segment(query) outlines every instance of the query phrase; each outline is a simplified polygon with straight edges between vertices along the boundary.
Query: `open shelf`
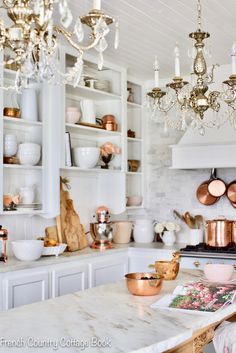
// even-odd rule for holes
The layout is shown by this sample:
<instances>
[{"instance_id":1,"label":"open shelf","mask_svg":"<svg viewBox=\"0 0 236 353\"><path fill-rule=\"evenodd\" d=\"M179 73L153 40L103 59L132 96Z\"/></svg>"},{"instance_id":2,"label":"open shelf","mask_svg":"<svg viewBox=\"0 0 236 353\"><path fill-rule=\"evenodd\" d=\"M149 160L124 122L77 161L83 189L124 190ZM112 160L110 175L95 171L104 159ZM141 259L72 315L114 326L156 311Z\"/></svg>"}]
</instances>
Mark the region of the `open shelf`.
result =
<instances>
[{"instance_id":1,"label":"open shelf","mask_svg":"<svg viewBox=\"0 0 236 353\"><path fill-rule=\"evenodd\" d=\"M127 175L140 176L144 175L143 174L142 172L126 172Z\"/></svg>"},{"instance_id":2,"label":"open shelf","mask_svg":"<svg viewBox=\"0 0 236 353\"><path fill-rule=\"evenodd\" d=\"M129 142L143 142L143 139L138 138L134 138L128 137L127 140Z\"/></svg>"},{"instance_id":3,"label":"open shelf","mask_svg":"<svg viewBox=\"0 0 236 353\"><path fill-rule=\"evenodd\" d=\"M84 86L80 86L74 87L71 85L67 84L66 87L66 96L71 99L78 100L78 98L88 98L95 100L121 100L121 96L111 93L91 88Z\"/></svg>"},{"instance_id":4,"label":"open shelf","mask_svg":"<svg viewBox=\"0 0 236 353\"><path fill-rule=\"evenodd\" d=\"M127 108L130 109L141 109L142 107L142 105L137 103L129 102L127 100Z\"/></svg>"},{"instance_id":5,"label":"open shelf","mask_svg":"<svg viewBox=\"0 0 236 353\"><path fill-rule=\"evenodd\" d=\"M43 166L34 166L26 165L10 164L4 164L4 168L11 169L18 169L25 170L23 169L30 170L42 170L43 168Z\"/></svg>"},{"instance_id":6,"label":"open shelf","mask_svg":"<svg viewBox=\"0 0 236 353\"><path fill-rule=\"evenodd\" d=\"M24 126L22 125L27 126L42 126L42 122L36 121L31 121L19 118L13 118L4 116L4 123L15 124L13 125Z\"/></svg>"},{"instance_id":7,"label":"open shelf","mask_svg":"<svg viewBox=\"0 0 236 353\"><path fill-rule=\"evenodd\" d=\"M142 205L138 206L126 206L126 209L129 210L143 209L145 207Z\"/></svg>"},{"instance_id":8,"label":"open shelf","mask_svg":"<svg viewBox=\"0 0 236 353\"><path fill-rule=\"evenodd\" d=\"M45 212L42 210L34 210L28 211L30 210L23 211L19 211L15 210L17 211L3 211L3 213L1 214L6 215L33 215L42 214Z\"/></svg>"},{"instance_id":9,"label":"open shelf","mask_svg":"<svg viewBox=\"0 0 236 353\"><path fill-rule=\"evenodd\" d=\"M123 171L121 170L109 169L95 168L87 169L73 166L71 167L65 167L67 166L63 167L62 166L61 170L77 172L95 173L119 173Z\"/></svg>"},{"instance_id":10,"label":"open shelf","mask_svg":"<svg viewBox=\"0 0 236 353\"><path fill-rule=\"evenodd\" d=\"M98 136L98 135L102 136L106 135L113 136L120 136L121 134L121 132L117 131L111 131L103 129L80 125L76 124L72 124L66 123L66 130L70 132L78 133L82 133L83 135L87 135L92 136L90 135Z\"/></svg>"}]
</instances>

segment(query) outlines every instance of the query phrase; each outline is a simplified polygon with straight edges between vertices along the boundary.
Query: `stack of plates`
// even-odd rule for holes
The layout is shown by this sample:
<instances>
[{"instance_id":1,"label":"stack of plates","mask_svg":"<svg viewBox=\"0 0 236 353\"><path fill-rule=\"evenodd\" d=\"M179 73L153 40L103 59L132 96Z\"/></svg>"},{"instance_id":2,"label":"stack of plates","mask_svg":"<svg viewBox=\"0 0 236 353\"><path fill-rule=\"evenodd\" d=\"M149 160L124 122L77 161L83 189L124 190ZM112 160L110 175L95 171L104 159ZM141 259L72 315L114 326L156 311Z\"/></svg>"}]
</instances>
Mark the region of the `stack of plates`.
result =
<instances>
[{"instance_id":1,"label":"stack of plates","mask_svg":"<svg viewBox=\"0 0 236 353\"><path fill-rule=\"evenodd\" d=\"M19 211L23 211L26 212L24 211L40 210L42 209L42 204L38 203L24 204L20 203L22 204L18 204L17 206L17 210Z\"/></svg>"},{"instance_id":2,"label":"stack of plates","mask_svg":"<svg viewBox=\"0 0 236 353\"><path fill-rule=\"evenodd\" d=\"M94 82L94 88L100 90L108 92L110 92L110 81L108 80L98 80Z\"/></svg>"}]
</instances>

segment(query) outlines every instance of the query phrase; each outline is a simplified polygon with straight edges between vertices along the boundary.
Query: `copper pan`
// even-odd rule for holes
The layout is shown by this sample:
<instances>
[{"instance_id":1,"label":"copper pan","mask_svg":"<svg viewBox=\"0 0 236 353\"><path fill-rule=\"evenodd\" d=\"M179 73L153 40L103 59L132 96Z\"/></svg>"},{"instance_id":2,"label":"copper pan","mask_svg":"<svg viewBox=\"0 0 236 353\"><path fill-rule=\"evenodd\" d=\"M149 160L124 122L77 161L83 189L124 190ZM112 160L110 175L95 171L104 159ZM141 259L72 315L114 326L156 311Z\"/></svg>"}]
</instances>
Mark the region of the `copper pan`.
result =
<instances>
[{"instance_id":1,"label":"copper pan","mask_svg":"<svg viewBox=\"0 0 236 353\"><path fill-rule=\"evenodd\" d=\"M209 183L214 179L215 175L215 169L212 169L210 179L203 182L198 188L196 192L196 196L199 202L204 205L209 206L214 204L218 201L220 197L216 197L210 194L208 187Z\"/></svg>"},{"instance_id":2,"label":"copper pan","mask_svg":"<svg viewBox=\"0 0 236 353\"><path fill-rule=\"evenodd\" d=\"M227 189L227 193L226 193L229 200L234 207L235 207L234 204L236 204L236 180L232 181L228 186Z\"/></svg>"},{"instance_id":3,"label":"copper pan","mask_svg":"<svg viewBox=\"0 0 236 353\"><path fill-rule=\"evenodd\" d=\"M226 191L226 185L224 181L216 176L216 169L212 169L211 180L208 185L208 190L211 195L215 197L220 197L224 195Z\"/></svg>"}]
</instances>

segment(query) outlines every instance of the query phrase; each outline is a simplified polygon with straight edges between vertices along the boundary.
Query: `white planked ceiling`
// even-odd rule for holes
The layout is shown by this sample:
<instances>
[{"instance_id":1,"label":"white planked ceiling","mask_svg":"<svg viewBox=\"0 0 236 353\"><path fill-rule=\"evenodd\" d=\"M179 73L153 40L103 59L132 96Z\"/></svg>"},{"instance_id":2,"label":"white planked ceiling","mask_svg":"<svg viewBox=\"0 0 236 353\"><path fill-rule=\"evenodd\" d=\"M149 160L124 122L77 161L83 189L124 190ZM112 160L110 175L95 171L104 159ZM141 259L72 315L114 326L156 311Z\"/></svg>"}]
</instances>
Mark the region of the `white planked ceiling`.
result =
<instances>
[{"instance_id":1,"label":"white planked ceiling","mask_svg":"<svg viewBox=\"0 0 236 353\"><path fill-rule=\"evenodd\" d=\"M130 74L145 80L153 78L153 68L154 55L158 56L160 71L160 77L173 77L174 58L173 53L175 42L179 43L181 55L181 70L183 74L188 74L190 70L191 60L186 53L192 46L192 41L188 36L189 33L197 29L197 25L196 0L102 0L102 7L104 11L117 19L119 23L120 31L120 45L117 51L113 48L114 30L108 34L109 40L109 46L105 53L105 58L111 61L128 68ZM203 14L203 29L209 32L211 35L210 39L206 40L209 44L212 54L212 58L208 58L208 63L217 63L221 64L230 63L230 53L232 44L236 39L236 27L235 23L236 11L236 0L202 0ZM92 0L70 0L70 6L73 10L73 14L81 15L87 13L92 7Z\"/></svg>"}]
</instances>

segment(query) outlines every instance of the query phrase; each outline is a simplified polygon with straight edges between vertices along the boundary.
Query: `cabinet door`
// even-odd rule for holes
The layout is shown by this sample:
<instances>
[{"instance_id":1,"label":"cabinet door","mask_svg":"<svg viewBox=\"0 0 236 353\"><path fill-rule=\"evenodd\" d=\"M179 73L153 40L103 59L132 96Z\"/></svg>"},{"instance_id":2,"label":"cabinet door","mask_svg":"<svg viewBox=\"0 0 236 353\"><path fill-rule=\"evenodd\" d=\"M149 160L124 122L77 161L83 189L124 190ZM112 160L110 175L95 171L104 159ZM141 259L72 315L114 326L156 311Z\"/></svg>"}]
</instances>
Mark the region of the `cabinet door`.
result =
<instances>
[{"instance_id":1,"label":"cabinet door","mask_svg":"<svg viewBox=\"0 0 236 353\"><path fill-rule=\"evenodd\" d=\"M13 275L4 280L4 293L5 291L4 308L6 310L20 306L33 303L44 300L49 298L49 278L48 273L43 271L44 272L38 272L27 274L20 274L18 271L17 275Z\"/></svg>"},{"instance_id":2,"label":"cabinet door","mask_svg":"<svg viewBox=\"0 0 236 353\"><path fill-rule=\"evenodd\" d=\"M52 297L60 296L63 295L79 291L84 290L88 288L88 269L87 265L78 264L74 265L63 266L63 268L58 268L53 271L52 276L53 281L52 282Z\"/></svg>"},{"instance_id":3,"label":"cabinet door","mask_svg":"<svg viewBox=\"0 0 236 353\"><path fill-rule=\"evenodd\" d=\"M113 256L105 256L90 263L89 286L90 288L109 283L112 283L120 280L124 278L124 276L128 271L128 255Z\"/></svg>"}]
</instances>

